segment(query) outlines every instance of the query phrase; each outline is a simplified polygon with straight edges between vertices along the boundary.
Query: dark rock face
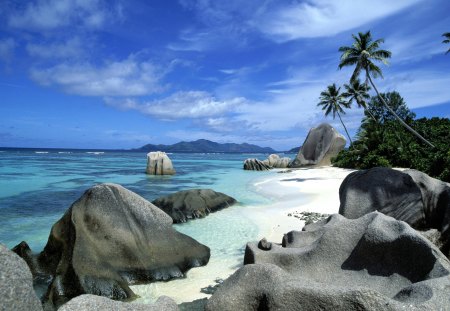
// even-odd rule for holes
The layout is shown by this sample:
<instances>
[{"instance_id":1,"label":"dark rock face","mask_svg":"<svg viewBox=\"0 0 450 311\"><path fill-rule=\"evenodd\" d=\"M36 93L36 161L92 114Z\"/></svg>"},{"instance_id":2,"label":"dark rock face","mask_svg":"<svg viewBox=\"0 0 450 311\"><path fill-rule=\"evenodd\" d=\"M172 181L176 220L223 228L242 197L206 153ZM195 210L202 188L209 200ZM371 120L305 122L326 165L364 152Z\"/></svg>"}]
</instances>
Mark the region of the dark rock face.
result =
<instances>
[{"instance_id":1,"label":"dark rock face","mask_svg":"<svg viewBox=\"0 0 450 311\"><path fill-rule=\"evenodd\" d=\"M410 176L399 171L388 168L380 167L367 170L356 171L348 175L342 183L339 190L340 204L339 213L345 217L353 219L358 218L373 211L377 211L395 218L396 219L405 221L412 226L416 228L424 228L424 208L421 191L414 181Z\"/></svg>"},{"instance_id":2,"label":"dark rock face","mask_svg":"<svg viewBox=\"0 0 450 311\"><path fill-rule=\"evenodd\" d=\"M33 289L32 275L25 261L1 243L0 245L0 310L28 310L32 311L42 310L42 306Z\"/></svg>"},{"instance_id":3,"label":"dark rock face","mask_svg":"<svg viewBox=\"0 0 450 311\"><path fill-rule=\"evenodd\" d=\"M419 230L437 229L441 234L439 241L441 251L448 256L450 247L450 188L447 184L416 170L406 170L402 172L388 168L374 168L355 172L347 176L341 184L339 192L341 203L339 213L348 218L357 218L365 214L376 210L399 220L405 221L413 227Z\"/></svg>"},{"instance_id":4,"label":"dark rock face","mask_svg":"<svg viewBox=\"0 0 450 311\"><path fill-rule=\"evenodd\" d=\"M340 215L332 215L328 219L305 227L303 231L293 231L284 236L283 246L272 243L271 248L263 247L266 243L249 243L246 250L244 266L228 279L209 300L205 310L419 310L443 310L450 305L450 262L434 245L405 223L377 212L373 212L355 220L347 219Z\"/></svg>"},{"instance_id":5,"label":"dark rock face","mask_svg":"<svg viewBox=\"0 0 450 311\"><path fill-rule=\"evenodd\" d=\"M232 205L237 202L235 199L225 194L208 189L194 189L192 190L180 191L170 195L156 199L152 203L164 211L172 218L175 223L180 223L188 221L190 219L201 218L207 216L210 212L214 212Z\"/></svg>"},{"instance_id":6,"label":"dark rock face","mask_svg":"<svg viewBox=\"0 0 450 311\"><path fill-rule=\"evenodd\" d=\"M123 299L135 296L127 284L132 284L157 280L168 280L175 277L182 277L184 272L193 267L204 265L208 262L210 254L209 248L172 228L172 219L157 207L136 194L116 184L101 184L91 188L69 208L61 219L53 225L47 245L37 258L25 256L29 264L36 273L34 277L50 276L52 280L45 298L48 303L57 306L76 296L83 294L94 294L116 299ZM17 249L27 254L27 246L23 244Z\"/></svg>"},{"instance_id":7,"label":"dark rock face","mask_svg":"<svg viewBox=\"0 0 450 311\"><path fill-rule=\"evenodd\" d=\"M296 157L289 165L289 167L316 166L324 166L331 165L331 158L337 155L340 151L344 149L347 140L330 125L326 123L322 123L316 128L312 128L309 132L307 137Z\"/></svg>"},{"instance_id":8,"label":"dark rock face","mask_svg":"<svg viewBox=\"0 0 450 311\"><path fill-rule=\"evenodd\" d=\"M93 311L104 310L127 311L178 311L178 307L175 301L166 296L162 296L153 304L147 304L129 303L112 300L109 298L86 294L77 297L69 301L58 309L60 311Z\"/></svg>"},{"instance_id":9,"label":"dark rock face","mask_svg":"<svg viewBox=\"0 0 450 311\"><path fill-rule=\"evenodd\" d=\"M259 160L255 158L249 158L244 161L243 168L245 170L253 170L260 171L269 170L272 168L267 164L266 164L262 161Z\"/></svg>"}]
</instances>

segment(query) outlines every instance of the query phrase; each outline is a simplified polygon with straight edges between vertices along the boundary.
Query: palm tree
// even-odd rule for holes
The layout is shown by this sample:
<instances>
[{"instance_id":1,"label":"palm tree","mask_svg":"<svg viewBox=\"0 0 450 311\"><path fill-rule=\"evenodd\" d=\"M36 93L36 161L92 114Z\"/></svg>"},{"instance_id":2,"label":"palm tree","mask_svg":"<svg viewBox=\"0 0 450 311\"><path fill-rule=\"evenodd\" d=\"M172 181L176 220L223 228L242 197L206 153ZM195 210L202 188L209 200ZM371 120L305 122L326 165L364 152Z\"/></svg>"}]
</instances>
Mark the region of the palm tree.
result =
<instances>
[{"instance_id":1,"label":"palm tree","mask_svg":"<svg viewBox=\"0 0 450 311\"><path fill-rule=\"evenodd\" d=\"M328 86L326 90L320 93L320 101L316 106L322 106L322 110L325 110L325 116L327 116L332 112L334 120L336 115L337 114L343 126L351 144L353 143L345 126L343 122L340 114L346 114L342 107L346 108L350 108L350 105L348 101L346 101L344 95L340 91L340 87L338 88L334 82L333 84Z\"/></svg>"},{"instance_id":2,"label":"palm tree","mask_svg":"<svg viewBox=\"0 0 450 311\"><path fill-rule=\"evenodd\" d=\"M446 39L442 41L442 43L446 43L446 44L450 43L450 32L446 32L448 33L444 33L443 35ZM446 53L446 54L450 52L450 48Z\"/></svg>"},{"instance_id":3,"label":"palm tree","mask_svg":"<svg viewBox=\"0 0 450 311\"><path fill-rule=\"evenodd\" d=\"M352 35L354 41L352 46L343 46L338 49L342 54L340 60L339 69L348 66L356 66L350 80L353 81L364 71L366 76L366 82L369 80L377 95L385 106L396 118L403 126L425 143L434 148L434 145L432 144L413 129L407 124L393 111L380 94L373 81L372 76L375 78L379 76L382 77L382 72L380 68L372 62L374 61L380 61L387 65L387 59L391 57L391 52L379 48L380 44L384 42L384 40L380 39L373 41L370 31L365 33L359 32L358 36Z\"/></svg>"},{"instance_id":4,"label":"palm tree","mask_svg":"<svg viewBox=\"0 0 450 311\"><path fill-rule=\"evenodd\" d=\"M346 92L342 95L347 98L350 106L355 100L359 108L363 108L371 117L375 122L376 120L372 113L367 108L366 101L371 98L368 92L371 87L366 84L362 84L358 78L349 83L344 85Z\"/></svg>"}]
</instances>

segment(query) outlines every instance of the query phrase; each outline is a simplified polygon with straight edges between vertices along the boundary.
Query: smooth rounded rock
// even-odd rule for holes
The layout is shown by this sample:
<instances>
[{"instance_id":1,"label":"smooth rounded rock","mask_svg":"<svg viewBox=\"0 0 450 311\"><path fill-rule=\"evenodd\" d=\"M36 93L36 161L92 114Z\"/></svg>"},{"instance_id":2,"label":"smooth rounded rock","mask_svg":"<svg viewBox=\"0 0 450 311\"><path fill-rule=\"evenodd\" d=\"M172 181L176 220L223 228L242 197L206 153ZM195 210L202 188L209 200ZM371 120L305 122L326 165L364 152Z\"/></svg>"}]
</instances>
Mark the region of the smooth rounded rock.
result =
<instances>
[{"instance_id":1,"label":"smooth rounded rock","mask_svg":"<svg viewBox=\"0 0 450 311\"><path fill-rule=\"evenodd\" d=\"M245 170L250 170L261 171L270 170L271 168L269 165L255 158L249 158L244 161L243 168Z\"/></svg>"},{"instance_id":2,"label":"smooth rounded rock","mask_svg":"<svg viewBox=\"0 0 450 311\"><path fill-rule=\"evenodd\" d=\"M171 160L165 152L158 151L156 152L151 152L147 154L147 164L146 173L150 175L172 175L176 173Z\"/></svg>"},{"instance_id":3,"label":"smooth rounded rock","mask_svg":"<svg viewBox=\"0 0 450 311\"><path fill-rule=\"evenodd\" d=\"M173 219L174 223L182 223L192 219L206 217L209 213L217 211L235 204L237 201L233 198L225 194L208 189L191 189L193 190L180 191L165 197L161 197L151 202L164 211Z\"/></svg>"},{"instance_id":4,"label":"smooth rounded rock","mask_svg":"<svg viewBox=\"0 0 450 311\"><path fill-rule=\"evenodd\" d=\"M44 249L29 265L37 265L31 270L39 271L41 275L47 273L52 280L45 297L46 302L57 307L73 297L83 294L93 294L116 299L133 298L134 294L128 285L159 280L167 280L184 276L184 272L193 267L204 265L208 262L210 254L209 248L172 228L172 219L164 212L140 196L116 184L100 184L89 189L69 208L61 219L53 225L47 244Z\"/></svg>"},{"instance_id":5,"label":"smooth rounded rock","mask_svg":"<svg viewBox=\"0 0 450 311\"><path fill-rule=\"evenodd\" d=\"M209 300L206 307L207 311L222 310L378 310L446 310L450 304L450 262L435 246L407 224L377 212L373 212L357 219L347 219L337 214L312 225L305 226L304 231L293 231L283 240L283 246L273 243L269 249L264 241L257 243L248 243L245 255L245 266L241 268L222 284Z\"/></svg>"},{"instance_id":6,"label":"smooth rounded rock","mask_svg":"<svg viewBox=\"0 0 450 311\"><path fill-rule=\"evenodd\" d=\"M41 303L33 289L32 275L25 261L16 254L8 249L5 245L0 244L0 310L23 310L38 311L43 309Z\"/></svg>"},{"instance_id":7,"label":"smooth rounded rock","mask_svg":"<svg viewBox=\"0 0 450 311\"><path fill-rule=\"evenodd\" d=\"M331 158L336 156L341 150L343 150L346 144L346 140L344 136L339 133L330 125L326 123L322 123L317 128L311 128L305 140L296 157L289 165L289 167L318 166L327 166L331 165Z\"/></svg>"}]
</instances>

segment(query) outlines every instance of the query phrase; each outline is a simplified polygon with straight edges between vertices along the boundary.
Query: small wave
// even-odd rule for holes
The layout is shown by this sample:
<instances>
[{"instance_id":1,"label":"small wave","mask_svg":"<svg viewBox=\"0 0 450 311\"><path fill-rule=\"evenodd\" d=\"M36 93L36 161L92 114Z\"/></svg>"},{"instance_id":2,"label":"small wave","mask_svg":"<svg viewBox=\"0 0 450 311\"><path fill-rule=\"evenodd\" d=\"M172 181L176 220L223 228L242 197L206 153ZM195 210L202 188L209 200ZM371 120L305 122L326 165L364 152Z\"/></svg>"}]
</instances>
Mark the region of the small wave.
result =
<instances>
[{"instance_id":1,"label":"small wave","mask_svg":"<svg viewBox=\"0 0 450 311\"><path fill-rule=\"evenodd\" d=\"M88 154L92 154L97 155L103 154L106 152L85 152Z\"/></svg>"},{"instance_id":2,"label":"small wave","mask_svg":"<svg viewBox=\"0 0 450 311\"><path fill-rule=\"evenodd\" d=\"M58 152L58 154L70 154L73 152L67 152L69 151L64 152L60 151L62 152Z\"/></svg>"},{"instance_id":3,"label":"small wave","mask_svg":"<svg viewBox=\"0 0 450 311\"><path fill-rule=\"evenodd\" d=\"M35 151L35 154L47 154L50 152L46 151Z\"/></svg>"}]
</instances>

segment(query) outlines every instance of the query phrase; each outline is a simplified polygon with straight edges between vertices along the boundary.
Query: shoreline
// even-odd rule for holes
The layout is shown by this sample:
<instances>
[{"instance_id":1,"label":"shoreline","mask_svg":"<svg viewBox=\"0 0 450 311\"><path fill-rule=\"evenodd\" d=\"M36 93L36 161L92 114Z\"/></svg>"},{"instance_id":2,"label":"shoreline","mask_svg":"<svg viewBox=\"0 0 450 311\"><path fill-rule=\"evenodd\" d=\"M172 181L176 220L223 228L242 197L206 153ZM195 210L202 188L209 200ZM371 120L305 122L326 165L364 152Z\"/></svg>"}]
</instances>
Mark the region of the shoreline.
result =
<instances>
[{"instance_id":1,"label":"shoreline","mask_svg":"<svg viewBox=\"0 0 450 311\"><path fill-rule=\"evenodd\" d=\"M337 213L339 208L339 195L338 190L343 179L354 170L331 167L323 167L319 168L293 169L285 173L279 173L287 169L274 169L269 175L256 178L250 182L248 190L268 199L272 202L264 205L255 205L233 206L225 210L211 214L205 218L194 220L199 223L223 216L235 213L239 216L247 219L257 227L257 241L266 238L269 242L281 243L283 235L293 230L301 230L306 222L293 216L297 212L315 212L323 214L330 214ZM243 265L243 252L247 243L252 241L243 241L242 248L232 250L232 256L224 258L212 251L210 261L206 266L191 269L186 274L185 278L172 280L168 282L156 282L145 285L139 285L131 286L134 292L141 297L133 303L152 303L161 295L169 296L179 303L210 297L210 295L200 292L200 289L216 285L215 280L227 278Z\"/></svg>"}]
</instances>

